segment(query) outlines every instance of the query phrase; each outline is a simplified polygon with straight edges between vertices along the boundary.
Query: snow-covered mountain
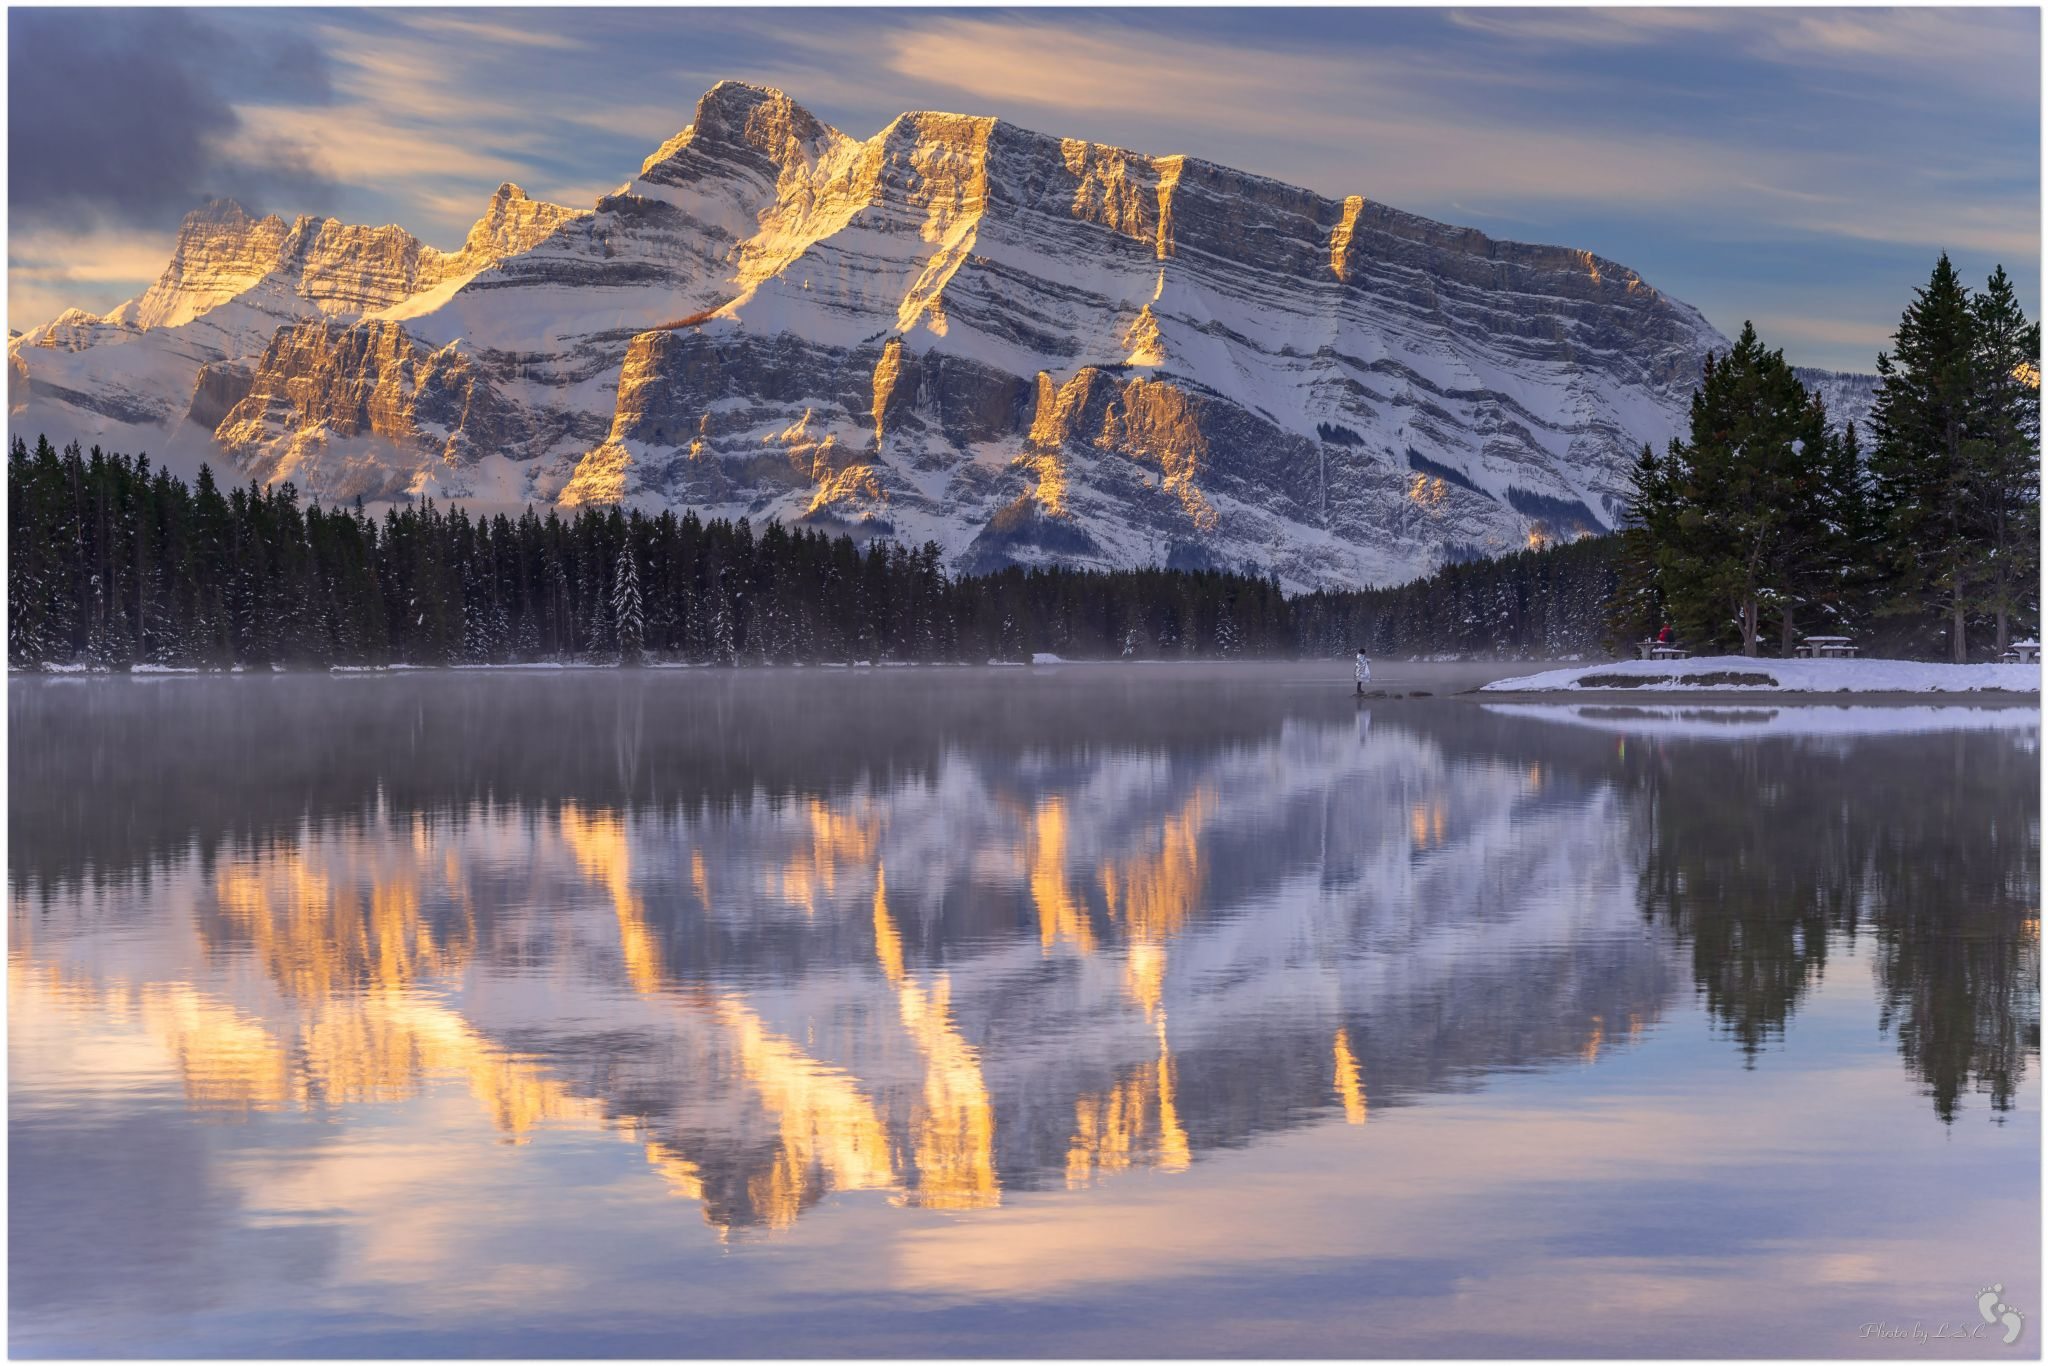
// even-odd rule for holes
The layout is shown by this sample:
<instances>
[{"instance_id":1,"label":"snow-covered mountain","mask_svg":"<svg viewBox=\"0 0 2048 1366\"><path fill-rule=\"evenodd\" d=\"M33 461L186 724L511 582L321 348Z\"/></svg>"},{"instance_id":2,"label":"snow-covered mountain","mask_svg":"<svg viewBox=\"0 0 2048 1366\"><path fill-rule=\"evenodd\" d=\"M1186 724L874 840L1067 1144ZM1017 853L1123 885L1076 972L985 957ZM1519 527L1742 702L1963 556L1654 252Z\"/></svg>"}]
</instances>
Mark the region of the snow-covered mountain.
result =
<instances>
[{"instance_id":1,"label":"snow-covered mountain","mask_svg":"<svg viewBox=\"0 0 2048 1366\"><path fill-rule=\"evenodd\" d=\"M621 188L585 211L541 203L503 185L457 252L441 252L400 229L252 217L228 203L191 215L159 283L103 318L74 310L9 342L12 427L152 454L188 470L202 458L331 499L423 496L697 509L940 542L960 569L1035 562L1260 566L1295 587L1397 582L1446 562L1611 526L1633 452L1676 431L1704 352L1728 343L1698 312L1592 253L1495 241L1354 196L1340 201L1184 156L1158 157L1031 132L992 118L908 113L864 141L825 125L777 90L723 82Z\"/></svg>"}]
</instances>

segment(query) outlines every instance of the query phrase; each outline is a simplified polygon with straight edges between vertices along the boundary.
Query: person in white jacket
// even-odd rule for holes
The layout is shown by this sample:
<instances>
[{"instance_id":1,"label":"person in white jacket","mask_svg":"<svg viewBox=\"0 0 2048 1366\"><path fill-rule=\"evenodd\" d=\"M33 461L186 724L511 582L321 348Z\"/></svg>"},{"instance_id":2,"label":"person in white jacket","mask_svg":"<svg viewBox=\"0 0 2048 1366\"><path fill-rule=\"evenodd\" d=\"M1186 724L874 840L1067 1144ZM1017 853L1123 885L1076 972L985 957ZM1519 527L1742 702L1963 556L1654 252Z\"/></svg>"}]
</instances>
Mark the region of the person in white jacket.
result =
<instances>
[{"instance_id":1,"label":"person in white jacket","mask_svg":"<svg viewBox=\"0 0 2048 1366\"><path fill-rule=\"evenodd\" d=\"M1363 694L1365 684L1371 680L1371 668L1369 659L1361 646L1355 653L1355 691L1359 696Z\"/></svg>"}]
</instances>

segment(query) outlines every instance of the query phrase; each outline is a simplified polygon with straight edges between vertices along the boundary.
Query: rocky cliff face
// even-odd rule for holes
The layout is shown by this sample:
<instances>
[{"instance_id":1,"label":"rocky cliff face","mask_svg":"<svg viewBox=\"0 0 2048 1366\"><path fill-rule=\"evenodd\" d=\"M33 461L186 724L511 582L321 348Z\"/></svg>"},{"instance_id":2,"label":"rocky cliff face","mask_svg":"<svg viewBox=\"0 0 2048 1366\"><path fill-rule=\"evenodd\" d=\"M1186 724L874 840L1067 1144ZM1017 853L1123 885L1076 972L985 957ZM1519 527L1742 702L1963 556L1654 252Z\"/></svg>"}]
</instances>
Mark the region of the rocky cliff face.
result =
<instances>
[{"instance_id":1,"label":"rocky cliff face","mask_svg":"<svg viewBox=\"0 0 2048 1366\"><path fill-rule=\"evenodd\" d=\"M510 184L500 188L458 252L442 252L396 227L367 228L321 218L253 217L232 201L217 201L186 217L165 274L143 295L100 318L77 309L9 341L9 408L13 429L151 453L188 472L202 459L266 478L297 478L302 486L326 496L403 494L429 451L471 457L471 437L414 427L402 441L382 440L385 429L355 420L347 408L367 404L367 394L346 396L351 378L387 392L411 387L411 348L372 328L346 347L323 346L319 340L404 304L442 300L504 257L520 254L584 212L534 201ZM246 418L229 418L254 391L258 410L301 423L290 431L250 436ZM360 352L395 368L369 377L304 369ZM368 438L338 460L306 460L303 453L358 436ZM440 408L431 407L423 420L431 427ZM288 388L301 398L280 401Z\"/></svg>"},{"instance_id":2,"label":"rocky cliff face","mask_svg":"<svg viewBox=\"0 0 2048 1366\"><path fill-rule=\"evenodd\" d=\"M1036 562L1258 566L1297 587L1396 582L1444 563L1611 526L1633 450L1676 431L1704 352L1727 344L1698 314L1617 265L1580 251L1500 242L1352 196L1341 201L1186 157L1153 157L953 114L909 113L866 141L830 129L780 92L725 82L703 97L690 124L588 212L537 203L504 186L458 252L441 253L398 229L251 217L229 204L192 216L162 281L104 319L72 313L10 342L10 403L17 428L233 460L240 471L337 497L414 495L693 507L706 515L778 517L941 543L961 569Z\"/></svg>"},{"instance_id":3,"label":"rocky cliff face","mask_svg":"<svg viewBox=\"0 0 2048 1366\"><path fill-rule=\"evenodd\" d=\"M436 466L471 466L480 455L528 438L519 414L501 400L473 360L456 345L426 348L391 321L369 321L357 324L320 323L281 327L260 359L244 395L220 419L214 437L242 470L272 484L288 479L333 500L394 498L418 491Z\"/></svg>"}]
</instances>

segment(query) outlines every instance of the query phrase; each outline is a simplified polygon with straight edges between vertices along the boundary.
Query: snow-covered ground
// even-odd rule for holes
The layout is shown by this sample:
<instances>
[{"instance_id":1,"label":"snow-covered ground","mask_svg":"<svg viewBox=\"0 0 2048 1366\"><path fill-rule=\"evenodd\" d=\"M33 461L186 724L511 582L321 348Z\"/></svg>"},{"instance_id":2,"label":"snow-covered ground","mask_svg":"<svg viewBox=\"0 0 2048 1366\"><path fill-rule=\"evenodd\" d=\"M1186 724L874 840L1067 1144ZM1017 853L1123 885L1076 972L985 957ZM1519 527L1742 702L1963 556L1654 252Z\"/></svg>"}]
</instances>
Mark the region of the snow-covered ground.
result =
<instances>
[{"instance_id":1,"label":"snow-covered ground","mask_svg":"<svg viewBox=\"0 0 2048 1366\"><path fill-rule=\"evenodd\" d=\"M1544 692L1620 688L1636 691L1707 691L1755 694L1782 693L1903 693L2040 692L2041 669L2038 664L1979 664L1961 665L1885 659L1752 659L1736 655L1675 660L1627 661L1582 666L1499 680L1483 686L1489 692ZM1745 676L1742 680L1701 681L1709 676L1730 674Z\"/></svg>"},{"instance_id":2,"label":"snow-covered ground","mask_svg":"<svg viewBox=\"0 0 2048 1366\"><path fill-rule=\"evenodd\" d=\"M1761 737L1836 738L1872 735L1916 734L1965 730L2008 732L2029 749L2037 743L2041 719L2039 711L2025 706L1861 705L1742 706L1724 703L1640 705L1623 702L1577 705L1530 703L1487 704L1490 713L1557 724L1575 725L1631 736L1717 740L1747 740Z\"/></svg>"}]
</instances>

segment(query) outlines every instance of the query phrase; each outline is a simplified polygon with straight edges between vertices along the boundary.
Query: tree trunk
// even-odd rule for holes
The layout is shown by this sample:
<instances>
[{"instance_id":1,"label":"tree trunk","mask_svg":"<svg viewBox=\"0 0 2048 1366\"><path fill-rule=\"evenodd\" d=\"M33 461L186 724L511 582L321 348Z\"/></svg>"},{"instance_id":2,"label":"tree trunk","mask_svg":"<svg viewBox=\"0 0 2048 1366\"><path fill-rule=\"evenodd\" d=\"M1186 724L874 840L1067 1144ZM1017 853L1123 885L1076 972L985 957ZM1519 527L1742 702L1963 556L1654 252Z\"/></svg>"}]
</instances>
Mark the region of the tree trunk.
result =
<instances>
[{"instance_id":1,"label":"tree trunk","mask_svg":"<svg viewBox=\"0 0 2048 1366\"><path fill-rule=\"evenodd\" d=\"M1951 614L1952 648L1952 659L1954 663L1962 664L1967 662L1967 652L1965 636L1964 609L1962 602L1958 599L1952 603Z\"/></svg>"},{"instance_id":2,"label":"tree trunk","mask_svg":"<svg viewBox=\"0 0 2048 1366\"><path fill-rule=\"evenodd\" d=\"M2006 606L2001 602L1996 613L1996 651L2001 657L2009 646L2009 618Z\"/></svg>"},{"instance_id":3,"label":"tree trunk","mask_svg":"<svg viewBox=\"0 0 2048 1366\"><path fill-rule=\"evenodd\" d=\"M1789 608L1781 614L1781 655L1786 658L1794 658L1795 644L1795 627L1793 612Z\"/></svg>"},{"instance_id":4,"label":"tree trunk","mask_svg":"<svg viewBox=\"0 0 2048 1366\"><path fill-rule=\"evenodd\" d=\"M1757 643L1758 607L1754 598L1743 601L1740 617L1742 636L1742 648L1744 657L1756 658L1758 651Z\"/></svg>"}]
</instances>

